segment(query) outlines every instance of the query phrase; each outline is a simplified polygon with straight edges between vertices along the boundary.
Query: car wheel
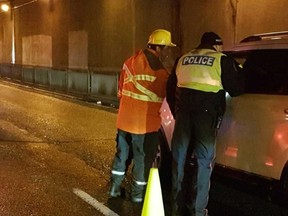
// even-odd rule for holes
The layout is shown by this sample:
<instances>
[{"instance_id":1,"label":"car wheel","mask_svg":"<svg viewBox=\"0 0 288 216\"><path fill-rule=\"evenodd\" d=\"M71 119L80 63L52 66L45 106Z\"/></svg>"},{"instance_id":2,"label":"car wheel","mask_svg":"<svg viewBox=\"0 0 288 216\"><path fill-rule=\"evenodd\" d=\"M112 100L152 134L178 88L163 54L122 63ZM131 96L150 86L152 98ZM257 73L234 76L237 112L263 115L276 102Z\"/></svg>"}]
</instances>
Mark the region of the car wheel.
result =
<instances>
[{"instance_id":1,"label":"car wheel","mask_svg":"<svg viewBox=\"0 0 288 216\"><path fill-rule=\"evenodd\" d=\"M284 191L287 197L288 197L288 161L287 161L285 166L284 167L283 171L281 175L280 184L281 182L281 187Z\"/></svg>"}]
</instances>

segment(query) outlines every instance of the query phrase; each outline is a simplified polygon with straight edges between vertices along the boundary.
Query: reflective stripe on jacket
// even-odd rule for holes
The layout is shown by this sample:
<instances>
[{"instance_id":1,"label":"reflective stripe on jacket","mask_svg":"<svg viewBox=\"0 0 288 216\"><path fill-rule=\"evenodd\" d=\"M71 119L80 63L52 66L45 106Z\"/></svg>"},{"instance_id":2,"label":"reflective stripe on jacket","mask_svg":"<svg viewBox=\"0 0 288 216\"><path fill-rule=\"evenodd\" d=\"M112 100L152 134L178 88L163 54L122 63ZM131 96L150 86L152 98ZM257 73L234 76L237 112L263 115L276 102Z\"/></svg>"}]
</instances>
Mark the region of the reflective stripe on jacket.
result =
<instances>
[{"instance_id":1,"label":"reflective stripe on jacket","mask_svg":"<svg viewBox=\"0 0 288 216\"><path fill-rule=\"evenodd\" d=\"M221 64L220 62L221 58L224 54L215 51L210 49L196 49L184 55L179 59L176 71L177 79L178 81L177 86L180 87L198 90L208 92L217 92L223 88L221 81Z\"/></svg>"},{"instance_id":2,"label":"reflective stripe on jacket","mask_svg":"<svg viewBox=\"0 0 288 216\"><path fill-rule=\"evenodd\" d=\"M123 68L120 75L118 95L120 98L120 104L117 119L117 128L135 134L142 134L159 130L161 124L161 120L159 111L163 100L166 95L166 84L168 77L168 73L164 68L162 64L156 55L155 51L146 49L147 50L141 50L124 62Z\"/></svg>"}]
</instances>

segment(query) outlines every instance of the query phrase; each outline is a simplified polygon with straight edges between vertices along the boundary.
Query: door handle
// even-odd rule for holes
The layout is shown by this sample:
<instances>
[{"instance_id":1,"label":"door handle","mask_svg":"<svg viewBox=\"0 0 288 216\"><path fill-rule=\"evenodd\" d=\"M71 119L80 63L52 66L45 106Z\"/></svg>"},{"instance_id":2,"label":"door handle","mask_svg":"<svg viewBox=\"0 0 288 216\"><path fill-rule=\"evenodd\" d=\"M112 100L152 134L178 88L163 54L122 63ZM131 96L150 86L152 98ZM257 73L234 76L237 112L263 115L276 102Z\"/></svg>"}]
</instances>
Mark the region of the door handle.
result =
<instances>
[{"instance_id":1,"label":"door handle","mask_svg":"<svg viewBox=\"0 0 288 216\"><path fill-rule=\"evenodd\" d=\"M288 108L286 108L285 110L284 108L284 113L288 115Z\"/></svg>"}]
</instances>

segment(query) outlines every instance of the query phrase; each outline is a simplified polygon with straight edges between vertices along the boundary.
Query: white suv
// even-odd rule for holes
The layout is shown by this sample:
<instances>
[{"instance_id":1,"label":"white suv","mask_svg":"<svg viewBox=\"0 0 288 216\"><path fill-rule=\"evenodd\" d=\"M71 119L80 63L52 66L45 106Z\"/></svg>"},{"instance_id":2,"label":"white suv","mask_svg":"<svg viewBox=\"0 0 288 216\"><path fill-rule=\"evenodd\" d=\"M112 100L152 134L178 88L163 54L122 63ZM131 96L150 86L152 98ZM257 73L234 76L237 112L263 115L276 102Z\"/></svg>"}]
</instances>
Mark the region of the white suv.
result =
<instances>
[{"instance_id":1,"label":"white suv","mask_svg":"<svg viewBox=\"0 0 288 216\"><path fill-rule=\"evenodd\" d=\"M217 143L216 167L227 170L241 172L241 176L247 174L271 180L280 184L281 188L288 194L288 32L278 32L251 36L241 41L240 44L230 48L225 51L227 55L233 56L238 62L242 64L245 72L246 82L246 93L240 96L232 98L227 94L227 105L225 114L220 128L218 132ZM170 147L171 139L174 127L174 121L166 101L164 101L161 111L162 119L162 126L161 135L162 137L161 152L162 161L164 164Z\"/></svg>"}]
</instances>

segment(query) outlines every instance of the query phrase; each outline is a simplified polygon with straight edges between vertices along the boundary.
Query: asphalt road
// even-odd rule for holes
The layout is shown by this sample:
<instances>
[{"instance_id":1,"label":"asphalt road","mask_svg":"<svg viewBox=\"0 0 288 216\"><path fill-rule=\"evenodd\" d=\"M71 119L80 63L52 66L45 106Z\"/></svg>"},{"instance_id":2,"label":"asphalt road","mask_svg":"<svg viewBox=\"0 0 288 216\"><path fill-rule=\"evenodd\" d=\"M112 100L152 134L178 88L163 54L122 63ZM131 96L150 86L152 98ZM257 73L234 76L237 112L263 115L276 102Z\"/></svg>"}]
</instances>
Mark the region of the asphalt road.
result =
<instances>
[{"instance_id":1,"label":"asphalt road","mask_svg":"<svg viewBox=\"0 0 288 216\"><path fill-rule=\"evenodd\" d=\"M110 199L107 194L109 183L110 166L115 150L115 136L116 130L115 125L117 112L114 108L103 107L75 99L49 93L0 81L0 189L0 216L40 216L44 215L95 216L107 215L136 216L141 215L142 205L132 204L129 200L129 176L123 184L125 196L115 199ZM230 180L215 178L212 183L210 200L209 204L210 216L241 216L245 215L266 216L288 216L288 209L255 193L251 193L238 184L231 184ZM169 191L163 191L163 195L166 215L170 214Z\"/></svg>"},{"instance_id":2,"label":"asphalt road","mask_svg":"<svg viewBox=\"0 0 288 216\"><path fill-rule=\"evenodd\" d=\"M115 125L116 115L115 111L72 99L56 96L52 97L45 93L28 88L23 88L13 85L0 84L0 180L1 184L0 191L0 216L63 215L104 215L85 201L90 196L98 202L105 203L108 198L106 194L109 180L109 170L115 147Z\"/></svg>"},{"instance_id":3,"label":"asphalt road","mask_svg":"<svg viewBox=\"0 0 288 216\"><path fill-rule=\"evenodd\" d=\"M288 216L287 200L281 199L280 194L275 194L265 188L265 189L257 185L252 185L240 182L232 182L231 179L227 179L219 176L213 179L210 194L210 198L209 207L211 215L214 216L222 215L229 216Z\"/></svg>"}]
</instances>

